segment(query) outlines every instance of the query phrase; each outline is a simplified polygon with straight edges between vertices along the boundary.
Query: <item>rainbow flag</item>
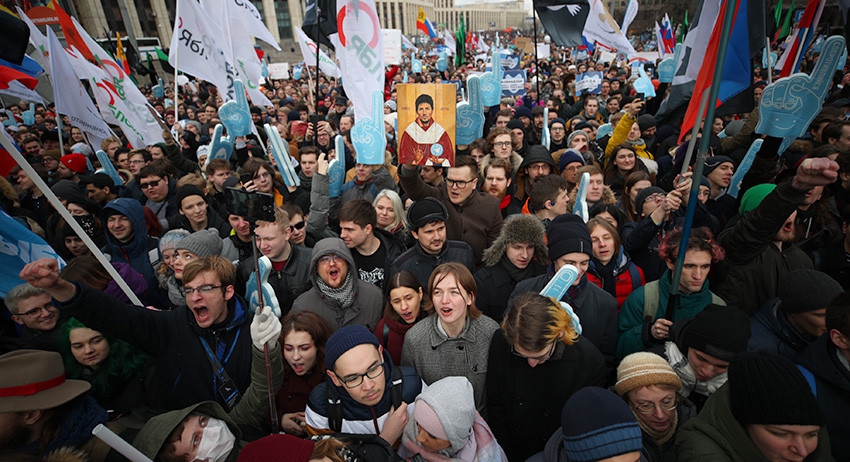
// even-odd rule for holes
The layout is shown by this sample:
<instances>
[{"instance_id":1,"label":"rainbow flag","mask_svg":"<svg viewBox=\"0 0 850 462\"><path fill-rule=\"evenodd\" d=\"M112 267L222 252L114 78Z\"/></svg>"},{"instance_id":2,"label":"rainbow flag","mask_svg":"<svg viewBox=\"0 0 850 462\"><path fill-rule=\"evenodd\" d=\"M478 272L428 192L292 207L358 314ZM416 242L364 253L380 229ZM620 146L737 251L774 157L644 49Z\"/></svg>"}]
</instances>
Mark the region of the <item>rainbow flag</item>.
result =
<instances>
[{"instance_id":1,"label":"rainbow flag","mask_svg":"<svg viewBox=\"0 0 850 462\"><path fill-rule=\"evenodd\" d=\"M417 21L416 25L418 29L429 36L429 38L433 39L437 37L437 35L433 26L433 25L427 17L421 5L418 10Z\"/></svg>"}]
</instances>

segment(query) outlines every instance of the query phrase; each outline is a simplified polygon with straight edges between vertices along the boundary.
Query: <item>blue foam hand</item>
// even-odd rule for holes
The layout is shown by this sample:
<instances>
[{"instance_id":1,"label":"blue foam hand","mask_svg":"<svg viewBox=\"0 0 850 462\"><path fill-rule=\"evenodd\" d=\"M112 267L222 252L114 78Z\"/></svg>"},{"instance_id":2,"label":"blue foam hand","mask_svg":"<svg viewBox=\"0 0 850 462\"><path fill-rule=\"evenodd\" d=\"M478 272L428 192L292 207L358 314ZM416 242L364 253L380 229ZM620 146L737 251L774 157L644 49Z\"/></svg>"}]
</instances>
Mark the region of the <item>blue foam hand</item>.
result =
<instances>
[{"instance_id":1,"label":"blue foam hand","mask_svg":"<svg viewBox=\"0 0 850 462\"><path fill-rule=\"evenodd\" d=\"M280 171L286 186L292 187L296 187L300 186L300 179L294 170L290 161L289 144L281 138L277 130L268 124L264 124L264 129L268 137L268 145L279 171Z\"/></svg>"},{"instance_id":2,"label":"blue foam hand","mask_svg":"<svg viewBox=\"0 0 850 462\"><path fill-rule=\"evenodd\" d=\"M253 125L249 107L243 83L238 78L234 82L234 89L235 95L234 99L223 104L218 111L219 118L226 128L229 137L234 138L251 134Z\"/></svg>"},{"instance_id":3,"label":"blue foam hand","mask_svg":"<svg viewBox=\"0 0 850 462\"><path fill-rule=\"evenodd\" d=\"M753 142L739 165L734 173L727 191L727 194L734 198L738 197L743 178L752 165L757 153L762 145L763 139L756 139Z\"/></svg>"},{"instance_id":4,"label":"blue foam hand","mask_svg":"<svg viewBox=\"0 0 850 462\"><path fill-rule=\"evenodd\" d=\"M502 84L503 72L501 66L501 53L497 46L492 49L492 67L490 71L486 72L480 76L480 89L482 104L484 106L490 107L499 105L500 100L502 96Z\"/></svg>"},{"instance_id":5,"label":"blue foam hand","mask_svg":"<svg viewBox=\"0 0 850 462\"><path fill-rule=\"evenodd\" d=\"M827 40L811 74L798 73L778 80L765 88L760 101L759 110L759 121L755 131L766 135L785 138L802 136L822 107L823 101L830 86L833 74L844 52L845 46L844 37L832 36Z\"/></svg>"},{"instance_id":6,"label":"blue foam hand","mask_svg":"<svg viewBox=\"0 0 850 462\"><path fill-rule=\"evenodd\" d=\"M35 124L35 105L31 102L28 110L22 111L22 114L21 114L24 125L31 125Z\"/></svg>"},{"instance_id":7,"label":"blue foam hand","mask_svg":"<svg viewBox=\"0 0 850 462\"><path fill-rule=\"evenodd\" d=\"M405 70L403 73L403 83L408 83L409 79L409 75L407 71Z\"/></svg>"},{"instance_id":8,"label":"blue foam hand","mask_svg":"<svg viewBox=\"0 0 850 462\"><path fill-rule=\"evenodd\" d=\"M599 126L597 130L596 139L599 139L605 136L609 135L613 133L613 127L610 122Z\"/></svg>"},{"instance_id":9,"label":"blue foam hand","mask_svg":"<svg viewBox=\"0 0 850 462\"><path fill-rule=\"evenodd\" d=\"M293 69L293 78L296 80L300 80L302 75L303 70L301 66L294 66Z\"/></svg>"},{"instance_id":10,"label":"blue foam hand","mask_svg":"<svg viewBox=\"0 0 850 462\"><path fill-rule=\"evenodd\" d=\"M467 83L469 100L458 103L456 111L456 143L459 145L469 145L477 139L482 137L484 124L484 118L483 107L480 95L480 78L476 75L468 76Z\"/></svg>"},{"instance_id":11,"label":"blue foam hand","mask_svg":"<svg viewBox=\"0 0 850 462\"><path fill-rule=\"evenodd\" d=\"M165 88L163 80L160 78L158 78L158 84L152 87L152 92L155 98L164 98L165 94Z\"/></svg>"},{"instance_id":12,"label":"blue foam hand","mask_svg":"<svg viewBox=\"0 0 850 462\"><path fill-rule=\"evenodd\" d=\"M115 185L123 185L123 180L117 171L115 167L109 158L106 152L102 150L97 150L96 155L102 167L104 172L112 179Z\"/></svg>"},{"instance_id":13,"label":"blue foam hand","mask_svg":"<svg viewBox=\"0 0 850 462\"><path fill-rule=\"evenodd\" d=\"M580 323L580 319L573 309L571 305L563 301L560 301L561 308L565 310L570 317L572 326L578 335L581 335L583 330Z\"/></svg>"},{"instance_id":14,"label":"blue foam hand","mask_svg":"<svg viewBox=\"0 0 850 462\"><path fill-rule=\"evenodd\" d=\"M415 58L411 60L411 72L416 73L421 73L422 71L422 62L419 60Z\"/></svg>"},{"instance_id":15,"label":"blue foam hand","mask_svg":"<svg viewBox=\"0 0 850 462\"><path fill-rule=\"evenodd\" d=\"M772 68L776 64L777 56L776 52L768 52L768 47L764 47L762 55L762 68Z\"/></svg>"},{"instance_id":16,"label":"blue foam hand","mask_svg":"<svg viewBox=\"0 0 850 462\"><path fill-rule=\"evenodd\" d=\"M578 190L577 196L575 199L575 204L573 210L573 214L577 215L583 219L583 221L587 222L589 218L589 214L586 199L589 186L590 175L587 171L582 176Z\"/></svg>"},{"instance_id":17,"label":"blue foam hand","mask_svg":"<svg viewBox=\"0 0 850 462\"><path fill-rule=\"evenodd\" d=\"M579 272L575 266L567 264L561 267L541 291L540 294L546 297L552 298L556 300L560 300L577 279Z\"/></svg>"},{"instance_id":18,"label":"blue foam hand","mask_svg":"<svg viewBox=\"0 0 850 462\"><path fill-rule=\"evenodd\" d=\"M261 74L263 78L268 78L269 74L270 74L267 65L267 64L264 59L261 63L262 67L261 70Z\"/></svg>"},{"instance_id":19,"label":"blue foam hand","mask_svg":"<svg viewBox=\"0 0 850 462\"><path fill-rule=\"evenodd\" d=\"M644 64L640 64L642 65L637 66L639 77L634 81L633 88L639 93L643 93L645 98L650 98L656 96L655 89L650 78L647 74L644 68Z\"/></svg>"},{"instance_id":20,"label":"blue foam hand","mask_svg":"<svg viewBox=\"0 0 850 462\"><path fill-rule=\"evenodd\" d=\"M345 146L343 137L338 135L335 139L335 152L337 153L335 158L329 162L328 172L329 192L329 198L334 198L339 197L342 186L344 182L345 172Z\"/></svg>"},{"instance_id":21,"label":"blue foam hand","mask_svg":"<svg viewBox=\"0 0 850 462\"><path fill-rule=\"evenodd\" d=\"M436 63L436 67L438 71L442 72L446 71L448 62L447 55L445 52L441 52L438 58Z\"/></svg>"},{"instance_id":22,"label":"blue foam hand","mask_svg":"<svg viewBox=\"0 0 850 462\"><path fill-rule=\"evenodd\" d=\"M675 58L671 57L667 57L661 61L658 65L658 69L659 81L662 83L672 83L675 72L676 66Z\"/></svg>"},{"instance_id":23,"label":"blue foam hand","mask_svg":"<svg viewBox=\"0 0 850 462\"><path fill-rule=\"evenodd\" d=\"M551 140L550 132L548 124L548 118L549 110L547 106L544 110L544 115L543 120L544 122L542 130L541 139L541 144L548 149L550 148L550 144Z\"/></svg>"},{"instance_id":24,"label":"blue foam hand","mask_svg":"<svg viewBox=\"0 0 850 462\"><path fill-rule=\"evenodd\" d=\"M264 306L270 306L274 315L279 318L282 316L279 302L272 287L268 282L268 278L271 273L272 268L272 264L270 260L267 256L261 256L258 261L258 267L260 276L262 291L263 302ZM246 283L246 293L251 313L256 313L260 306L257 294L257 289L256 274L252 272L250 277Z\"/></svg>"},{"instance_id":25,"label":"blue foam hand","mask_svg":"<svg viewBox=\"0 0 850 462\"><path fill-rule=\"evenodd\" d=\"M838 60L838 62L836 70L839 71L843 71L845 63L846 63L848 55L848 50L847 52L846 46L843 51L842 57Z\"/></svg>"},{"instance_id":26,"label":"blue foam hand","mask_svg":"<svg viewBox=\"0 0 850 462\"><path fill-rule=\"evenodd\" d=\"M383 118L383 93L380 91L374 91L372 95L372 114L370 118L358 120L351 129L351 141L356 152L357 162L362 164L375 165L384 164L384 155L386 147L386 139ZM344 151L337 151L337 157L344 156Z\"/></svg>"},{"instance_id":27,"label":"blue foam hand","mask_svg":"<svg viewBox=\"0 0 850 462\"><path fill-rule=\"evenodd\" d=\"M234 140L229 136L222 136L224 126L221 124L217 124L214 129L214 130L209 147L209 153L207 163L213 159L219 159L230 160L234 146Z\"/></svg>"}]
</instances>

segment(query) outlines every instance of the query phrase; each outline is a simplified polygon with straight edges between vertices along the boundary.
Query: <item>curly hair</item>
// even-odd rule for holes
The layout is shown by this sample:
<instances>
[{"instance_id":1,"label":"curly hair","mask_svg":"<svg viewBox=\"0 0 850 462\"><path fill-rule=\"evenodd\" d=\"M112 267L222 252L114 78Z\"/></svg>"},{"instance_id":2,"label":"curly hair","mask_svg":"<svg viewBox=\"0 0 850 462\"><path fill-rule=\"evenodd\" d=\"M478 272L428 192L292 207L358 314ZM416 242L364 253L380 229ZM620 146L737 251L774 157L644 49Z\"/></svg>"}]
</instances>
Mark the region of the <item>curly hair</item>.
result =
<instances>
[{"instance_id":1,"label":"curly hair","mask_svg":"<svg viewBox=\"0 0 850 462\"><path fill-rule=\"evenodd\" d=\"M717 242L709 229L705 227L700 227L692 229L688 242L687 251L705 251L710 253L712 263L716 263L722 260L725 256L725 251ZM676 262L678 256L680 244L682 236L682 228L676 228L663 239L659 245L658 250L659 254L665 261L672 262Z\"/></svg>"}]
</instances>

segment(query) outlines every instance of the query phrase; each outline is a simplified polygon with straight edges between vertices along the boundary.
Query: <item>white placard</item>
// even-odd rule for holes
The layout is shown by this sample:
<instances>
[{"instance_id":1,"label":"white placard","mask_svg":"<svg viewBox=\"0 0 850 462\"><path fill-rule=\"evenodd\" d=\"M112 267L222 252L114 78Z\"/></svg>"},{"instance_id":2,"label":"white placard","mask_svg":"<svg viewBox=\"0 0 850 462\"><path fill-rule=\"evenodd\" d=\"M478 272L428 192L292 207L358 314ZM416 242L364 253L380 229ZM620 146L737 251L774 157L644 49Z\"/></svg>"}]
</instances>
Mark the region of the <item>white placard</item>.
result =
<instances>
[{"instance_id":1,"label":"white placard","mask_svg":"<svg viewBox=\"0 0 850 462\"><path fill-rule=\"evenodd\" d=\"M402 63L402 34L400 29L382 29L384 48L384 64L389 65L393 64L397 65Z\"/></svg>"},{"instance_id":2,"label":"white placard","mask_svg":"<svg viewBox=\"0 0 850 462\"><path fill-rule=\"evenodd\" d=\"M282 63L272 63L267 65L269 73L268 79L286 79L290 78L290 72L289 63L284 62Z\"/></svg>"}]
</instances>

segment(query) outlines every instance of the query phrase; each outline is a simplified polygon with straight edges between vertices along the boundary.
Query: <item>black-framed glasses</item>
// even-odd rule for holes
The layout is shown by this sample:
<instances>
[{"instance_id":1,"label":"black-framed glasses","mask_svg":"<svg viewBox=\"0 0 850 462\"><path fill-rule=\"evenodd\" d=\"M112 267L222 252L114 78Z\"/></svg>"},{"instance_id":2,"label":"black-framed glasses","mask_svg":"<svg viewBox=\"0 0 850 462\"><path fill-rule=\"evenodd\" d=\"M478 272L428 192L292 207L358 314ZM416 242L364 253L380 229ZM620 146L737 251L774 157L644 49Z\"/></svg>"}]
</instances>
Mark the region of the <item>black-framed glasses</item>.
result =
<instances>
[{"instance_id":1,"label":"black-framed glasses","mask_svg":"<svg viewBox=\"0 0 850 462\"><path fill-rule=\"evenodd\" d=\"M512 354L523 359L529 360L542 361L549 359L554 352L557 341L553 341L547 353L537 356L526 356L520 353L516 350L514 345L511 345L511 350Z\"/></svg>"},{"instance_id":2,"label":"black-framed glasses","mask_svg":"<svg viewBox=\"0 0 850 462\"><path fill-rule=\"evenodd\" d=\"M49 302L44 305L39 307L34 308L26 312L17 314L17 316L25 317L30 318L34 317L38 315L43 311L50 312L54 308L51 302Z\"/></svg>"},{"instance_id":3,"label":"black-framed glasses","mask_svg":"<svg viewBox=\"0 0 850 462\"><path fill-rule=\"evenodd\" d=\"M354 374L344 377L340 377L337 375L338 379L344 384L346 388L355 388L359 386L363 383L363 378L367 377L371 379L377 379L383 372L384 362L380 362L366 370L366 372L359 374Z\"/></svg>"},{"instance_id":4,"label":"black-framed glasses","mask_svg":"<svg viewBox=\"0 0 850 462\"><path fill-rule=\"evenodd\" d=\"M224 287L221 285L202 285L202 286L195 288L185 286L181 288L181 292L182 292L184 296L188 297L194 294L196 291L202 294L207 294L212 292L217 289Z\"/></svg>"},{"instance_id":5,"label":"black-framed glasses","mask_svg":"<svg viewBox=\"0 0 850 462\"><path fill-rule=\"evenodd\" d=\"M139 183L141 189L153 188L157 187L162 180L160 179L156 180L145 183Z\"/></svg>"},{"instance_id":6,"label":"black-framed glasses","mask_svg":"<svg viewBox=\"0 0 850 462\"><path fill-rule=\"evenodd\" d=\"M494 147L508 147L512 145L512 141L499 141L493 143Z\"/></svg>"},{"instance_id":7,"label":"black-framed glasses","mask_svg":"<svg viewBox=\"0 0 850 462\"><path fill-rule=\"evenodd\" d=\"M446 183L449 188L455 187L455 186L459 189L463 189L467 187L470 183L471 183L476 180L475 179L471 180L457 180L446 178Z\"/></svg>"},{"instance_id":8,"label":"black-framed glasses","mask_svg":"<svg viewBox=\"0 0 850 462\"><path fill-rule=\"evenodd\" d=\"M660 408L664 411L672 411L676 409L679 403L678 394L669 401L665 400L659 403L649 402L643 402L632 404L632 407L640 413L647 415L654 413L656 408Z\"/></svg>"}]
</instances>

